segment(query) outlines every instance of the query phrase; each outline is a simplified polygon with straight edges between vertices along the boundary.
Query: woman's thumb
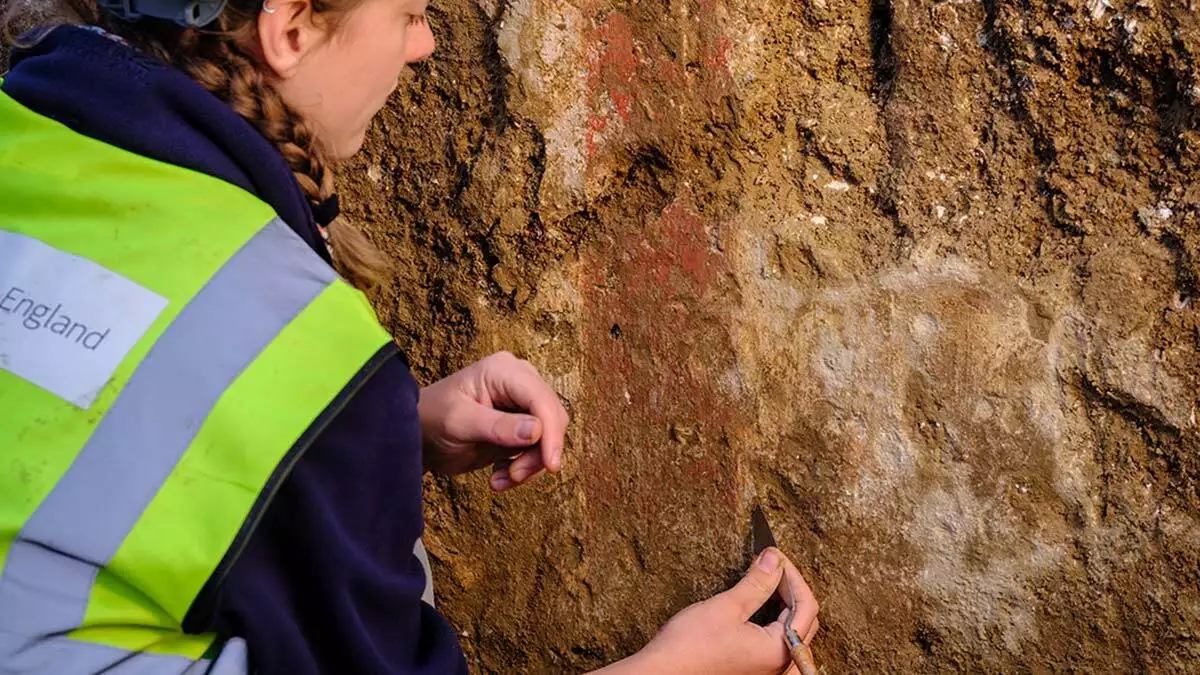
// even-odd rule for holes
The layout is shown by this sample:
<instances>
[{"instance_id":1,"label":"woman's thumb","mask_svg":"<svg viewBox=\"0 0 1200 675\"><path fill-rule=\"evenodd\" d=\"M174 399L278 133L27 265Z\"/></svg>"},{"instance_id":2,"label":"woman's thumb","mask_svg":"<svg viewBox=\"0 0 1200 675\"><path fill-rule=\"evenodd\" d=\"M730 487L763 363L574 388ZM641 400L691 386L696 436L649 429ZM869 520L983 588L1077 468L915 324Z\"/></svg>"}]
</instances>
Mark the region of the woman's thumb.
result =
<instances>
[{"instance_id":1,"label":"woman's thumb","mask_svg":"<svg viewBox=\"0 0 1200 675\"><path fill-rule=\"evenodd\" d=\"M475 417L480 439L498 446L512 448L523 448L533 445L540 439L542 432L542 425L539 419L530 415L505 412L493 409L484 409Z\"/></svg>"},{"instance_id":2,"label":"woman's thumb","mask_svg":"<svg viewBox=\"0 0 1200 675\"><path fill-rule=\"evenodd\" d=\"M744 577L732 588L718 596L723 602L728 602L732 611L736 612L741 621L749 620L752 615L768 601L778 588L783 574L783 556L777 549L771 547L764 550L752 565Z\"/></svg>"}]
</instances>

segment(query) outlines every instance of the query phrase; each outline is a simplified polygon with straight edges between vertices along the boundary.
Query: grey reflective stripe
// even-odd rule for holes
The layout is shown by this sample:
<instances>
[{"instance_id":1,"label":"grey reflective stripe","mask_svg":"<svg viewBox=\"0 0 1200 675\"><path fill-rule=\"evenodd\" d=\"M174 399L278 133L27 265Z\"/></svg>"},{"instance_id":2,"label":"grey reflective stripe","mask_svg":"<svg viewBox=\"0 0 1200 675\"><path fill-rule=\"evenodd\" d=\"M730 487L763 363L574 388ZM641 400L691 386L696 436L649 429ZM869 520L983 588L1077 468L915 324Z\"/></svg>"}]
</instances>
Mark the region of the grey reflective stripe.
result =
<instances>
[{"instance_id":1,"label":"grey reflective stripe","mask_svg":"<svg viewBox=\"0 0 1200 675\"><path fill-rule=\"evenodd\" d=\"M424 546L422 539L419 537L414 547L414 552L423 569L425 574L426 582L422 596L422 600L431 606L436 606L433 584L431 566L428 557L427 551Z\"/></svg>"},{"instance_id":2,"label":"grey reflective stripe","mask_svg":"<svg viewBox=\"0 0 1200 675\"><path fill-rule=\"evenodd\" d=\"M14 638L0 634L0 650L11 655L0 665L0 675L67 675L103 673L117 675L241 675L249 671L245 641L236 638L228 641L216 660L202 659L194 661L182 656L147 653L134 653L112 647L61 637L47 638L36 643L36 647L22 650L21 645L26 638Z\"/></svg>"},{"instance_id":3,"label":"grey reflective stripe","mask_svg":"<svg viewBox=\"0 0 1200 675\"><path fill-rule=\"evenodd\" d=\"M335 273L280 219L268 223L220 268L160 336L61 480L39 506L13 542L0 581L0 632L34 639L64 633L77 627L83 619L97 572L109 562L184 453L224 391L299 313L335 279Z\"/></svg>"}]
</instances>

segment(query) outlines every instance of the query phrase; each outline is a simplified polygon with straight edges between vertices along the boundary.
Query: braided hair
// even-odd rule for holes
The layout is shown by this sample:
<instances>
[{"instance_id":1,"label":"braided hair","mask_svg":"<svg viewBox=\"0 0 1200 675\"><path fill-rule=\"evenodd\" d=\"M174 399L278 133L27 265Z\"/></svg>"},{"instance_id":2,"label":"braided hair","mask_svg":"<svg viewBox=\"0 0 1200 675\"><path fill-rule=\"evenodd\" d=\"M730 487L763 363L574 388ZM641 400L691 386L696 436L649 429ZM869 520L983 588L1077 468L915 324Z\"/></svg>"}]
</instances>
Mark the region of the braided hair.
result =
<instances>
[{"instance_id":1,"label":"braided hair","mask_svg":"<svg viewBox=\"0 0 1200 675\"><path fill-rule=\"evenodd\" d=\"M183 71L255 127L283 156L311 207L326 203L335 194L335 174L327 151L308 122L282 99L274 84L274 75L258 55L257 17L260 6L255 0L230 0L216 20L204 28L188 28L162 20L130 22L116 18L99 7L95 0L57 0L55 21L76 21L99 27L123 39L135 47ZM336 269L347 281L361 290L372 291L382 283L389 271L386 259L358 228L340 216L321 229L329 245ZM321 16L331 33L357 0L344 0L336 5L328 0L312 0L313 13ZM18 0L9 5L5 26L10 26L22 3Z\"/></svg>"}]
</instances>

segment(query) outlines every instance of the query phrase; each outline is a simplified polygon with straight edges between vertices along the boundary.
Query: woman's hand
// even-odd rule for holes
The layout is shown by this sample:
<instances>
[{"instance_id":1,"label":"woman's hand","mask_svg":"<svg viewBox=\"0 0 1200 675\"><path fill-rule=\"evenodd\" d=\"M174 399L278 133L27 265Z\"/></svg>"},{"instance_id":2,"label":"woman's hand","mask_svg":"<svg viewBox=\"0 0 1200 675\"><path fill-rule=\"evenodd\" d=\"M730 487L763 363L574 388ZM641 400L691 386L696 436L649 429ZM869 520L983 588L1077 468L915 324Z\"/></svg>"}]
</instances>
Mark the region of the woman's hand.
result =
<instances>
[{"instance_id":1,"label":"woman's hand","mask_svg":"<svg viewBox=\"0 0 1200 675\"><path fill-rule=\"evenodd\" d=\"M501 351L423 389L418 407L424 442L424 464L427 469L444 475L456 475L494 464L490 484L494 490L501 491L528 481L546 469L556 474L561 466L568 416L557 396L531 364Z\"/></svg>"},{"instance_id":2,"label":"woman's hand","mask_svg":"<svg viewBox=\"0 0 1200 675\"><path fill-rule=\"evenodd\" d=\"M807 645L820 627L817 618L819 605L799 571L776 548L768 548L760 556L743 579L731 589L687 608L672 618L645 648L633 656L599 672L604 675L637 675L655 673L670 673L682 675L706 673L740 675L777 675L786 671L795 672L784 638L785 609L776 622L764 627L749 622L750 617L778 590L786 598L788 584L793 589L796 612L792 625Z\"/></svg>"}]
</instances>

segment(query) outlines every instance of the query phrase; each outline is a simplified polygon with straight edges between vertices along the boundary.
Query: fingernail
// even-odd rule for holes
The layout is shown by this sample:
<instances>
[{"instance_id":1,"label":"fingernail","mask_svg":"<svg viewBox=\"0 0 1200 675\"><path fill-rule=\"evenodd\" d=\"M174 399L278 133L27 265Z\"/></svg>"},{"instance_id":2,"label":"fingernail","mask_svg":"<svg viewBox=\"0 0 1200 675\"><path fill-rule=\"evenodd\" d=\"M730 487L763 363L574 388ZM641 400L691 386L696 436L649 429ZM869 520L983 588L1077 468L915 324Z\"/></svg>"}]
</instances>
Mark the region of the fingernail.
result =
<instances>
[{"instance_id":1,"label":"fingernail","mask_svg":"<svg viewBox=\"0 0 1200 675\"><path fill-rule=\"evenodd\" d=\"M536 422L532 419L526 419L518 425L517 434L520 441L532 441L534 438L534 433Z\"/></svg>"},{"instance_id":2,"label":"fingernail","mask_svg":"<svg viewBox=\"0 0 1200 675\"><path fill-rule=\"evenodd\" d=\"M773 572L779 567L779 556L774 550L768 549L762 553L759 559L758 566L765 571L769 572Z\"/></svg>"},{"instance_id":3,"label":"fingernail","mask_svg":"<svg viewBox=\"0 0 1200 675\"><path fill-rule=\"evenodd\" d=\"M505 490L513 484L509 477L502 474L499 474L492 477L490 481L491 486L494 490L499 491Z\"/></svg>"}]
</instances>

